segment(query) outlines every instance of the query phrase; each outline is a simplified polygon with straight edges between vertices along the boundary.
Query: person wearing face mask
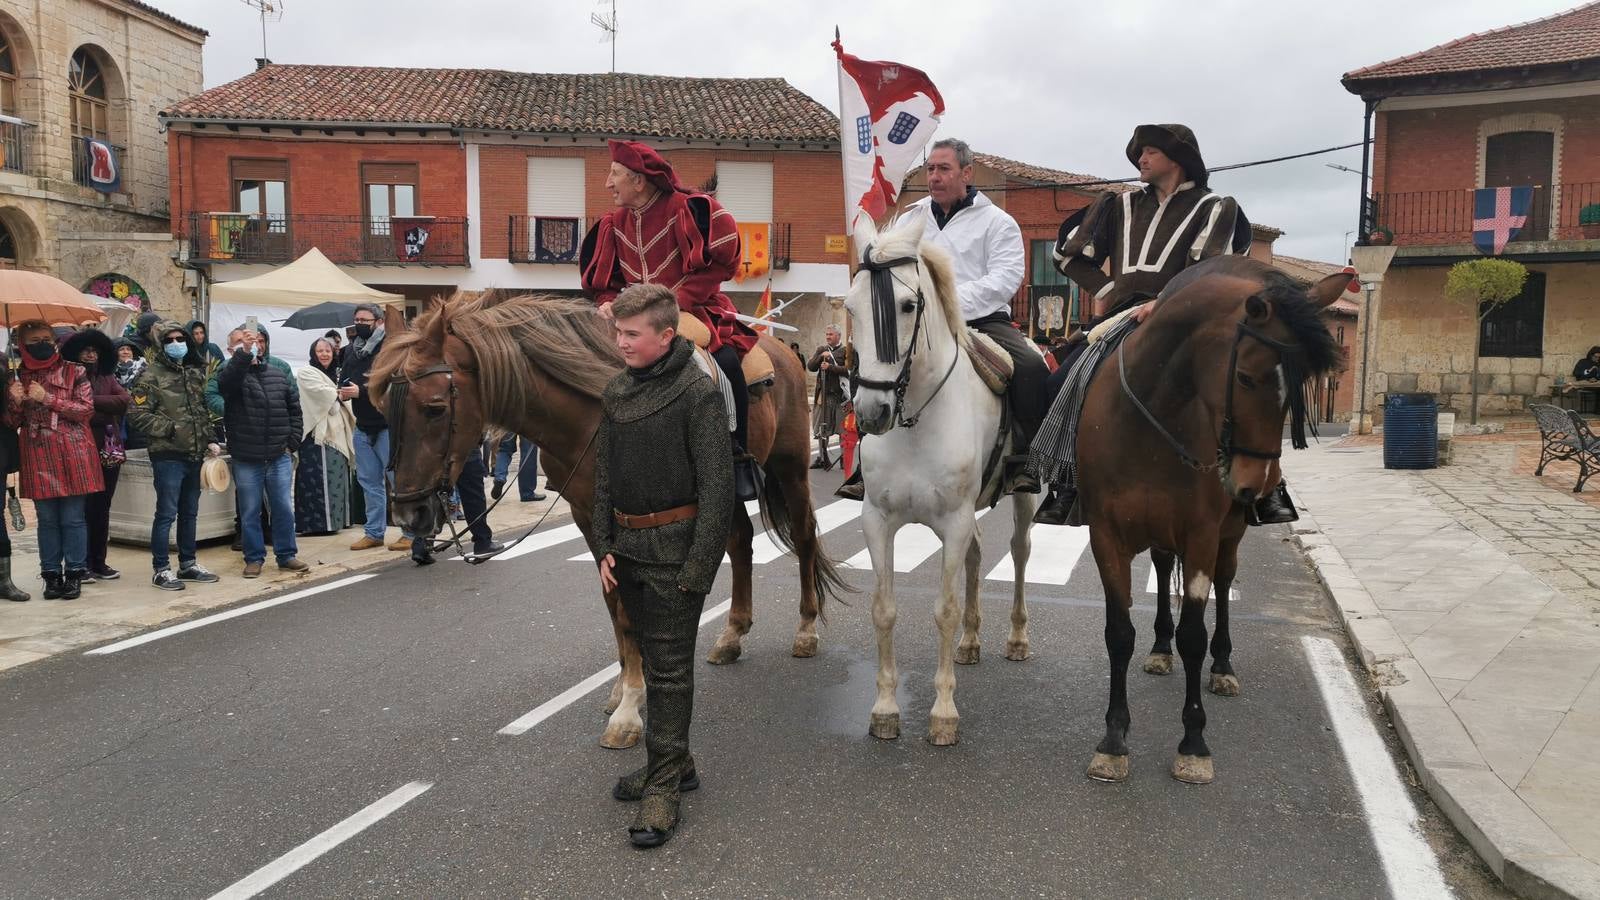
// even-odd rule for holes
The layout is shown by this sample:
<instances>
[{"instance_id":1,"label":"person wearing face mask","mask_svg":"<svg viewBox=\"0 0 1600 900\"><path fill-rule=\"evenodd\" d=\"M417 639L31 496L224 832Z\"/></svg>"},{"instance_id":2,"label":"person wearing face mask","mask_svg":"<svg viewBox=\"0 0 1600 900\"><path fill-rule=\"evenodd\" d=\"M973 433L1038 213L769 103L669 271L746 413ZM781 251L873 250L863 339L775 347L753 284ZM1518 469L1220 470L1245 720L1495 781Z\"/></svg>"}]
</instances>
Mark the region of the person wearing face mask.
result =
<instances>
[{"instance_id":1,"label":"person wearing face mask","mask_svg":"<svg viewBox=\"0 0 1600 900\"><path fill-rule=\"evenodd\" d=\"M364 536L351 545L352 550L374 549L384 545L387 507L386 490L386 470L389 453L389 436L386 419L370 400L368 381L371 366L385 339L384 314L375 304L358 305L354 318L354 338L347 348L340 374L339 399L350 401L356 424L353 439L358 481L364 496L365 519ZM402 529L402 536L388 546L391 551L411 551L413 535Z\"/></svg>"},{"instance_id":2,"label":"person wearing face mask","mask_svg":"<svg viewBox=\"0 0 1600 900\"><path fill-rule=\"evenodd\" d=\"M21 496L34 500L45 599L77 599L87 568L88 543L85 516L85 497L104 488L101 461L88 425L94 409L91 384L82 367L61 358L48 324L31 320L15 330L24 350L21 369L8 387L5 417L7 424L19 428Z\"/></svg>"},{"instance_id":3,"label":"person wearing face mask","mask_svg":"<svg viewBox=\"0 0 1600 900\"><path fill-rule=\"evenodd\" d=\"M101 459L104 489L87 497L85 514L88 527L88 579L96 581L118 580L120 573L108 565L109 514L125 452L123 441L123 421L130 402L130 394L116 379L112 340L104 333L91 328L73 335L62 345L61 353L67 360L84 366L89 377L93 396L94 412L89 424Z\"/></svg>"},{"instance_id":4,"label":"person wearing face mask","mask_svg":"<svg viewBox=\"0 0 1600 900\"><path fill-rule=\"evenodd\" d=\"M229 452L232 458L245 567L244 578L260 577L265 559L265 536L260 522L264 498L269 509L272 544L279 570L304 574L310 567L298 558L293 505L293 453L297 451L304 436L298 388L294 376L274 366L263 330L246 328L242 345L216 375L217 388L223 400Z\"/></svg>"},{"instance_id":5,"label":"person wearing face mask","mask_svg":"<svg viewBox=\"0 0 1600 900\"><path fill-rule=\"evenodd\" d=\"M176 321L162 323L159 337L161 349L130 389L132 399L128 415L130 427L147 435L156 499L156 510L151 529L152 584L167 591L185 590L187 582L214 583L220 578L197 563L196 531L201 487L201 464L212 447L213 418L205 403L206 361L189 332ZM169 542L176 522L179 566L175 572L170 565Z\"/></svg>"}]
</instances>

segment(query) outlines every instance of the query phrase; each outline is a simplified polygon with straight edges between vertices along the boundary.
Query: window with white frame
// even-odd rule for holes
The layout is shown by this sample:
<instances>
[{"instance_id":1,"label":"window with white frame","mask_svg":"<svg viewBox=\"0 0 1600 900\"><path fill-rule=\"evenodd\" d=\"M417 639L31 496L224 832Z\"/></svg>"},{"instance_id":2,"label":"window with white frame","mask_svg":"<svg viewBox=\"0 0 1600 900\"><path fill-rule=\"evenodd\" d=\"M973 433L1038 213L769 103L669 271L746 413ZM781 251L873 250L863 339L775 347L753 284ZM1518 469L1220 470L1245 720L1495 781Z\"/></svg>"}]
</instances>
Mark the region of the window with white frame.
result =
<instances>
[{"instance_id":1,"label":"window with white frame","mask_svg":"<svg viewBox=\"0 0 1600 900\"><path fill-rule=\"evenodd\" d=\"M582 157L529 157L528 162L528 217L525 232L526 248L514 248L519 252L516 258L527 261L547 263L568 263L576 261L578 246L586 227L585 217L585 166Z\"/></svg>"}]
</instances>

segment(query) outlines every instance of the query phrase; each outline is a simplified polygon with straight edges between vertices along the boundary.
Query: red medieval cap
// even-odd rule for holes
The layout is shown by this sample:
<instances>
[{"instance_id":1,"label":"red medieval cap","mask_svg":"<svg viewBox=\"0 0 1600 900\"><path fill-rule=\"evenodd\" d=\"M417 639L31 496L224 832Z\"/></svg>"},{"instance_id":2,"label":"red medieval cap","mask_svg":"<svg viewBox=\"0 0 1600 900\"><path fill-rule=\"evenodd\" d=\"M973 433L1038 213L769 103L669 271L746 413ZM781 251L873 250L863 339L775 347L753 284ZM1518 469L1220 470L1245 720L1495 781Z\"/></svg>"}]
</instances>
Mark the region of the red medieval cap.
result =
<instances>
[{"instance_id":1,"label":"red medieval cap","mask_svg":"<svg viewBox=\"0 0 1600 900\"><path fill-rule=\"evenodd\" d=\"M641 174L661 189L669 192L682 190L673 168L658 152L645 143L612 139L608 141L612 161Z\"/></svg>"}]
</instances>

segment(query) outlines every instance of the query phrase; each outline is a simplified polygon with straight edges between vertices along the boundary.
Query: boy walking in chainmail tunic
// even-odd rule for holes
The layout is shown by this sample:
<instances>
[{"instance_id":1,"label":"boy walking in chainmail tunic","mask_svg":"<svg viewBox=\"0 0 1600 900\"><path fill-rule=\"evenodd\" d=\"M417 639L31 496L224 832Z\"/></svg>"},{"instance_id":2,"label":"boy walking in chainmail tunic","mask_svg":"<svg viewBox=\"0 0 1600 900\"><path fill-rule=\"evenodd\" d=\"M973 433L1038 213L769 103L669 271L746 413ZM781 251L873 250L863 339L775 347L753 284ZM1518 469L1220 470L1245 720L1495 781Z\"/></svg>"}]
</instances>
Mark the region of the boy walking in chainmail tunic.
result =
<instances>
[{"instance_id":1,"label":"boy walking in chainmail tunic","mask_svg":"<svg viewBox=\"0 0 1600 900\"><path fill-rule=\"evenodd\" d=\"M594 537L603 589L618 592L642 655L647 704L646 767L620 779L613 793L617 799L642 801L629 833L634 846L655 848L669 839L678 821L680 791L699 787L688 745L696 638L705 597L716 578L731 527L735 498L726 409L719 389L693 360L694 346L675 332L680 308L671 288L641 283L624 289L612 303L619 347L628 368L608 385L596 446Z\"/></svg>"}]
</instances>

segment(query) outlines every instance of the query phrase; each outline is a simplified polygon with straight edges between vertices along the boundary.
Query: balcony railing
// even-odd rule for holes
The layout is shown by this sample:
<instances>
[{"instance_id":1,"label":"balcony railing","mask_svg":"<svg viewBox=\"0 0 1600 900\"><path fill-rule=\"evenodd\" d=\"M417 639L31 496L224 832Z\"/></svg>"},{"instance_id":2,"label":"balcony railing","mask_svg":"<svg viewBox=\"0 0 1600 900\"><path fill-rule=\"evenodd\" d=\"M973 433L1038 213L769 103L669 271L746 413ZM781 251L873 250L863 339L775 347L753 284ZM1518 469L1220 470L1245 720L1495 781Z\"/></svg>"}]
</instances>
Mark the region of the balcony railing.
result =
<instances>
[{"instance_id":1,"label":"balcony railing","mask_svg":"<svg viewBox=\"0 0 1600 900\"><path fill-rule=\"evenodd\" d=\"M561 265L577 265L580 245L591 223L583 217L513 215L508 218L508 248L510 262Z\"/></svg>"},{"instance_id":2,"label":"balcony railing","mask_svg":"<svg viewBox=\"0 0 1600 900\"><path fill-rule=\"evenodd\" d=\"M1374 197L1369 209L1370 227L1364 228L1368 233L1389 231L1396 246L1437 246L1471 244L1475 214L1473 189L1448 190L1381 194ZM1600 182L1535 186L1525 225L1513 240L1518 241L1559 241L1600 239Z\"/></svg>"},{"instance_id":3,"label":"balcony railing","mask_svg":"<svg viewBox=\"0 0 1600 900\"><path fill-rule=\"evenodd\" d=\"M96 181L91 177L93 161L88 153L85 141L75 136L72 140L73 156L73 178L77 184L93 188L97 187ZM120 172L126 164L126 148L119 145L110 145L115 157L115 164Z\"/></svg>"},{"instance_id":4,"label":"balcony railing","mask_svg":"<svg viewBox=\"0 0 1600 900\"><path fill-rule=\"evenodd\" d=\"M35 132L33 124L6 117L0 117L0 171L27 174L32 174L30 166L31 143Z\"/></svg>"},{"instance_id":5,"label":"balcony railing","mask_svg":"<svg viewBox=\"0 0 1600 900\"><path fill-rule=\"evenodd\" d=\"M354 216L311 215L267 216L225 212L190 214L187 229L193 259L205 262L282 263L296 259L314 247L335 263L350 265L423 265L468 266L468 220L464 217L436 217L422 216L381 218Z\"/></svg>"}]
</instances>

